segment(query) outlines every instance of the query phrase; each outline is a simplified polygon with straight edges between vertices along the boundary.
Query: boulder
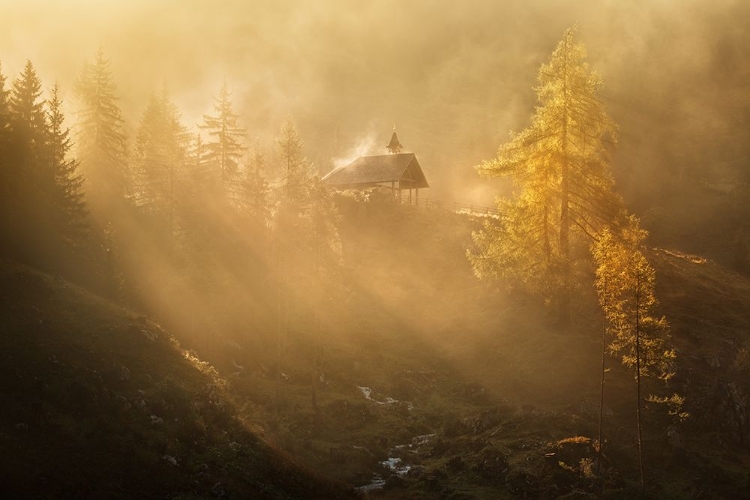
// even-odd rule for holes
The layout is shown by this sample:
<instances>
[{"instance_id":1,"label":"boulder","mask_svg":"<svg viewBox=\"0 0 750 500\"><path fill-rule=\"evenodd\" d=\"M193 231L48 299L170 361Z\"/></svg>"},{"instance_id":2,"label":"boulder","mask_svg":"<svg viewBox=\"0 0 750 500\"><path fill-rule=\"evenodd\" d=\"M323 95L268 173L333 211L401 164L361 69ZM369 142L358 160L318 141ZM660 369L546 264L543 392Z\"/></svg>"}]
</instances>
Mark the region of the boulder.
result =
<instances>
[{"instance_id":1,"label":"boulder","mask_svg":"<svg viewBox=\"0 0 750 500\"><path fill-rule=\"evenodd\" d=\"M391 490L403 488L405 487L405 480L396 474L392 474L387 478L383 487L384 490Z\"/></svg>"},{"instance_id":2,"label":"boulder","mask_svg":"<svg viewBox=\"0 0 750 500\"><path fill-rule=\"evenodd\" d=\"M505 475L505 484L507 489L511 494L527 498L532 498L536 496L538 488L538 482L535 476L523 469L512 469Z\"/></svg>"},{"instance_id":3,"label":"boulder","mask_svg":"<svg viewBox=\"0 0 750 500\"><path fill-rule=\"evenodd\" d=\"M502 482L506 473L509 469L508 461L504 454L493 448L487 448L478 455L476 464L473 469L479 476L493 484Z\"/></svg>"},{"instance_id":4,"label":"boulder","mask_svg":"<svg viewBox=\"0 0 750 500\"><path fill-rule=\"evenodd\" d=\"M420 479L426 476L426 468L420 465L416 465L411 467L407 473L407 478Z\"/></svg>"},{"instance_id":5,"label":"boulder","mask_svg":"<svg viewBox=\"0 0 750 500\"><path fill-rule=\"evenodd\" d=\"M457 471L461 471L465 469L465 464L461 456L457 455L452 457L446 462L445 466L448 470L456 472Z\"/></svg>"}]
</instances>

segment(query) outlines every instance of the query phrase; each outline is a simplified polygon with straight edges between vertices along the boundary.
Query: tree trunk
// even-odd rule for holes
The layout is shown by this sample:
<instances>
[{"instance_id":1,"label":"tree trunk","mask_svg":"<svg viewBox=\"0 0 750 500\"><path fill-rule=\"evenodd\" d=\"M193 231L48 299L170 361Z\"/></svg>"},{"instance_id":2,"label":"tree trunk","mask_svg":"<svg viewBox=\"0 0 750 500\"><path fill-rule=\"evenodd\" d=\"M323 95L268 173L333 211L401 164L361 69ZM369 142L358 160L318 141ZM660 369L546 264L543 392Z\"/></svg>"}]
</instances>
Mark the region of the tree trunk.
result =
<instances>
[{"instance_id":1,"label":"tree trunk","mask_svg":"<svg viewBox=\"0 0 750 500\"><path fill-rule=\"evenodd\" d=\"M319 414L319 410L317 402L317 380L318 376L317 363L317 358L314 362L313 369L311 375L311 400L312 408L316 416Z\"/></svg>"},{"instance_id":2,"label":"tree trunk","mask_svg":"<svg viewBox=\"0 0 750 500\"><path fill-rule=\"evenodd\" d=\"M569 237L570 225L569 202L569 183L570 171L569 160L567 156L568 140L568 89L567 46L565 56L563 87L564 111L562 137L561 193L560 210L560 234L559 239L562 262L562 287L559 306L559 322L561 326L568 326L570 322L570 252Z\"/></svg>"},{"instance_id":3,"label":"tree trunk","mask_svg":"<svg viewBox=\"0 0 750 500\"><path fill-rule=\"evenodd\" d=\"M639 273L636 279L635 330L636 372L637 402L637 420L638 442L639 465L640 479L640 495L642 499L645 492L645 484L643 464L642 437L641 408L641 385L640 362L640 295L641 277Z\"/></svg>"},{"instance_id":4,"label":"tree trunk","mask_svg":"<svg viewBox=\"0 0 750 500\"><path fill-rule=\"evenodd\" d=\"M544 208L543 222L544 238L544 244L545 264L547 267L547 271L549 271L551 260L552 254L549 231L549 207L547 203L545 203Z\"/></svg>"},{"instance_id":5,"label":"tree trunk","mask_svg":"<svg viewBox=\"0 0 750 500\"><path fill-rule=\"evenodd\" d=\"M277 296L277 339L276 370L275 404L277 413L280 409L280 393L281 371L281 346L282 326L283 322L282 315L282 297L281 286L279 283L279 290Z\"/></svg>"},{"instance_id":6,"label":"tree trunk","mask_svg":"<svg viewBox=\"0 0 750 500\"><path fill-rule=\"evenodd\" d=\"M313 362L311 378L311 404L317 420L319 415L319 410L317 402L317 382L319 377L318 362L320 339L321 335L320 320L320 311L314 311L314 327L315 329L313 341ZM316 277L320 277L320 236L316 224L315 241L316 239L315 252L315 265Z\"/></svg>"},{"instance_id":7,"label":"tree trunk","mask_svg":"<svg viewBox=\"0 0 750 500\"><path fill-rule=\"evenodd\" d=\"M601 374L601 385L600 400L599 417L598 440L599 444L598 449L597 470L595 475L600 476L603 451L603 427L605 386L605 370L606 348L606 324L607 320L606 311L606 275L605 275L603 287L603 297L605 297L605 303L603 304L604 316L602 327L602 351Z\"/></svg>"},{"instance_id":8,"label":"tree trunk","mask_svg":"<svg viewBox=\"0 0 750 500\"><path fill-rule=\"evenodd\" d=\"M169 238L168 247L170 264L174 262L174 166L170 157L169 176L169 218L168 222L169 226L169 232L168 236Z\"/></svg>"},{"instance_id":9,"label":"tree trunk","mask_svg":"<svg viewBox=\"0 0 750 500\"><path fill-rule=\"evenodd\" d=\"M317 423L319 420L320 413L318 405L317 394L317 388L319 376L318 359L318 347L316 341L316 346L314 346L313 366L311 374L311 403L313 411L315 415L315 422Z\"/></svg>"}]
</instances>

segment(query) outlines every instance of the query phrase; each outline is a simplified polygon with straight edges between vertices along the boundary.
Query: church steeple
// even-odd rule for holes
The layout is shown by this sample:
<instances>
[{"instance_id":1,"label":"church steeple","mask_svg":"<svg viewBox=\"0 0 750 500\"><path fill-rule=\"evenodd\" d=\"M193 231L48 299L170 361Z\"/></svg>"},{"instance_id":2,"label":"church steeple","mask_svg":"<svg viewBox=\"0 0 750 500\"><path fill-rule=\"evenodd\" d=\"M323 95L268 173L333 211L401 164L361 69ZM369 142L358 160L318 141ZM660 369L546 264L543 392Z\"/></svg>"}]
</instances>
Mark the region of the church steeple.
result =
<instances>
[{"instance_id":1,"label":"church steeple","mask_svg":"<svg viewBox=\"0 0 750 500\"><path fill-rule=\"evenodd\" d=\"M387 147L389 154L399 154L403 147L401 143L400 143L396 134L396 129L395 124L393 128L393 133L390 142Z\"/></svg>"}]
</instances>

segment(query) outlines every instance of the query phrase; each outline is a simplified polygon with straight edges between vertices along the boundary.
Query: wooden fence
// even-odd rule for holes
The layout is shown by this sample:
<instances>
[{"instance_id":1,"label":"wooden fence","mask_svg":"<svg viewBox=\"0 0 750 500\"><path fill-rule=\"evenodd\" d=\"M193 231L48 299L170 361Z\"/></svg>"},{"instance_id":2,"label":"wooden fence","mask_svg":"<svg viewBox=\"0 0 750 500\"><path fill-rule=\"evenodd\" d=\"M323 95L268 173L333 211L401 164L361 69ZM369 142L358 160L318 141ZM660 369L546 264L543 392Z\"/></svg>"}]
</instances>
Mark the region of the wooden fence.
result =
<instances>
[{"instance_id":1,"label":"wooden fence","mask_svg":"<svg viewBox=\"0 0 750 500\"><path fill-rule=\"evenodd\" d=\"M500 213L497 207L481 206L483 205L461 203L454 201L433 200L429 198L423 198L419 199L413 198L409 201L409 196L402 192L401 202L405 204L409 204L428 209L445 210L457 213L476 216L485 216L498 217Z\"/></svg>"}]
</instances>

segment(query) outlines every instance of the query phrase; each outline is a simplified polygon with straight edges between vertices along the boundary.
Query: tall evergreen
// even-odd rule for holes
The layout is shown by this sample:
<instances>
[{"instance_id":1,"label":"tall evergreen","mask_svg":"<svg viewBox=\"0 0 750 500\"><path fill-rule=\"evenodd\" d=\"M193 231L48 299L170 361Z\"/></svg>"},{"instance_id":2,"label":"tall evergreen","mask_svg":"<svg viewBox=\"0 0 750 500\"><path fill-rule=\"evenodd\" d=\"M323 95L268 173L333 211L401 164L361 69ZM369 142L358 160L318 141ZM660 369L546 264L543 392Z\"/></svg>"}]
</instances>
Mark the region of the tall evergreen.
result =
<instances>
[{"instance_id":1,"label":"tall evergreen","mask_svg":"<svg viewBox=\"0 0 750 500\"><path fill-rule=\"evenodd\" d=\"M56 215L56 222L55 227L65 242L70 245L79 245L87 233L87 207L84 199L83 184L83 177L79 170L79 164L77 160L71 157L72 142L70 138L70 129L64 126L64 116L62 110L63 101L60 96L59 87L56 82L50 93L50 98L47 102L47 165L54 177L54 195L53 199Z\"/></svg>"},{"instance_id":2,"label":"tall evergreen","mask_svg":"<svg viewBox=\"0 0 750 500\"><path fill-rule=\"evenodd\" d=\"M303 247L304 240L301 219L305 201L303 195L306 187L294 182L295 172L303 167L302 144L291 117L289 117L282 126L276 143L284 172L278 195L279 204L273 224L273 249L277 278L277 355L276 392L275 397L278 410L281 400L280 386L281 378L283 346L289 329L290 310L293 303L292 290L292 277L297 278L301 276L302 264L298 253Z\"/></svg>"},{"instance_id":3,"label":"tall evergreen","mask_svg":"<svg viewBox=\"0 0 750 500\"><path fill-rule=\"evenodd\" d=\"M317 412L317 395L316 386L319 375L319 352L322 339L322 330L327 310L331 307L341 253L338 231L338 213L328 188L314 172L313 164L303 155L303 145L293 121L290 116L282 126L276 141L283 174L278 194L279 204L273 224L275 249L274 254L277 264L279 285L278 310L279 314L278 333L279 349L288 331L290 312L294 308L300 315L303 305L310 309L304 312L310 315L314 326L313 367L311 374L311 398L313 409ZM312 298L298 294L301 289L326 289L328 293ZM279 382L277 378L277 401L279 397ZM281 362L280 349L278 360L279 366Z\"/></svg>"},{"instance_id":4,"label":"tall evergreen","mask_svg":"<svg viewBox=\"0 0 750 500\"><path fill-rule=\"evenodd\" d=\"M233 110L229 88L225 80L214 102L214 115L204 115L204 122L200 129L207 130L208 140L204 143L205 153L204 161L205 161L210 173L208 180L210 187L218 187L222 195L232 199L236 196L236 191L241 159L246 149L242 142L247 132L237 124L239 116Z\"/></svg>"},{"instance_id":5,"label":"tall evergreen","mask_svg":"<svg viewBox=\"0 0 750 500\"><path fill-rule=\"evenodd\" d=\"M43 92L41 81L35 71L33 64L27 60L21 75L14 80L9 103L9 108L12 119L17 126L18 132L24 134L34 148L40 151L44 142L44 130L46 125L44 107L44 101L41 97Z\"/></svg>"},{"instance_id":6,"label":"tall evergreen","mask_svg":"<svg viewBox=\"0 0 750 500\"><path fill-rule=\"evenodd\" d=\"M17 256L38 265L45 265L49 263L51 249L49 236L53 231L53 212L54 174L45 164L46 122L41 82L31 62L27 61L21 74L13 82L9 102L10 120L12 129L7 160L10 194L11 219L9 223L12 244Z\"/></svg>"},{"instance_id":7,"label":"tall evergreen","mask_svg":"<svg viewBox=\"0 0 750 500\"><path fill-rule=\"evenodd\" d=\"M9 93L9 90L5 89L6 79L2 72L2 64L0 61L0 134L10 127Z\"/></svg>"},{"instance_id":8,"label":"tall evergreen","mask_svg":"<svg viewBox=\"0 0 750 500\"><path fill-rule=\"evenodd\" d=\"M10 154L11 126L9 103L9 90L6 89L6 78L2 72L2 66L0 62L0 236L7 241L10 237L10 227L13 217L12 213L14 192L12 188L13 177L11 169Z\"/></svg>"},{"instance_id":9,"label":"tall evergreen","mask_svg":"<svg viewBox=\"0 0 750 500\"><path fill-rule=\"evenodd\" d=\"M269 202L270 188L264 176L265 157L261 151L259 143L256 141L253 151L245 167L243 175L243 179L240 185L240 194L239 199L241 203L241 210L244 215L248 217L258 225L264 227L268 224L270 217L270 207Z\"/></svg>"},{"instance_id":10,"label":"tall evergreen","mask_svg":"<svg viewBox=\"0 0 750 500\"><path fill-rule=\"evenodd\" d=\"M276 140L277 147L281 162L283 195L286 202L294 206L299 210L303 209L308 200L313 171L309 161L302 154L302 143L292 117L288 117L281 127L279 135Z\"/></svg>"},{"instance_id":11,"label":"tall evergreen","mask_svg":"<svg viewBox=\"0 0 750 500\"><path fill-rule=\"evenodd\" d=\"M85 63L81 74L76 83L75 90L80 105L78 127L78 155L88 186L88 197L92 207L97 210L111 209L128 195L128 182L126 156L126 140L124 130L124 124L117 101L116 88L109 61L99 49L93 63Z\"/></svg>"},{"instance_id":12,"label":"tall evergreen","mask_svg":"<svg viewBox=\"0 0 750 500\"><path fill-rule=\"evenodd\" d=\"M598 93L602 83L601 78L587 67L585 48L575 40L575 28L567 29L547 64L543 64L538 74L537 98L539 103L528 128L513 136L510 142L500 147L496 158L486 161L476 168L487 177L512 176L520 191L512 202L501 202L502 219L499 224L489 223L483 231L474 236L480 252L469 256L478 275L512 275L556 294L559 299L559 318L562 324L569 323L572 280L572 244L577 237L593 238L601 228L619 224L623 216L622 200L613 192L613 180L608 162L607 143L614 140L616 128L607 115Z\"/></svg>"},{"instance_id":13,"label":"tall evergreen","mask_svg":"<svg viewBox=\"0 0 750 500\"><path fill-rule=\"evenodd\" d=\"M170 234L174 234L178 196L188 161L189 135L186 129L180 122L180 116L165 87L160 94L152 96L141 118L136 135L133 157L133 198L138 206L153 216L160 219L167 224L167 229Z\"/></svg>"}]
</instances>

